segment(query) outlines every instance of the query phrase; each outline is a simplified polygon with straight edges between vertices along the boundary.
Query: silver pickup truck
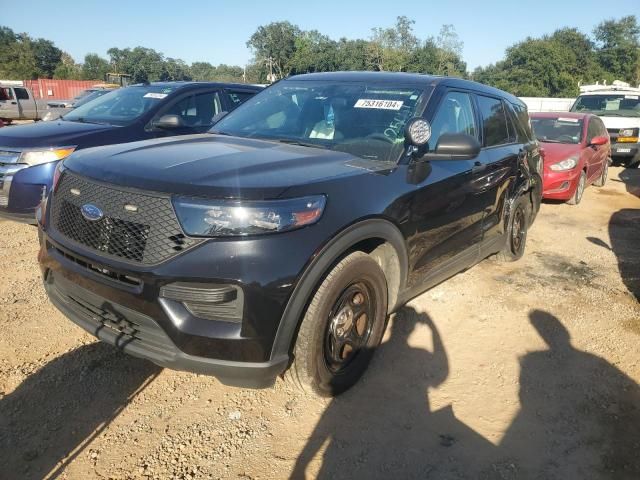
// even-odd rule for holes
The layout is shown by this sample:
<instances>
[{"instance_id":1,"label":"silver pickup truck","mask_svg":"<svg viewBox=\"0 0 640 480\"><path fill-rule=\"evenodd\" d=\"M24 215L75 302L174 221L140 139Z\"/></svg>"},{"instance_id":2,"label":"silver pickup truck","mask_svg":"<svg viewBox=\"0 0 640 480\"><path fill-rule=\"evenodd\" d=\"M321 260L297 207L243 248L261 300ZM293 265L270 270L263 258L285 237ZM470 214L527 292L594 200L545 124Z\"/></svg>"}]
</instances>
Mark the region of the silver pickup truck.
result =
<instances>
[{"instance_id":1,"label":"silver pickup truck","mask_svg":"<svg viewBox=\"0 0 640 480\"><path fill-rule=\"evenodd\" d=\"M46 111L46 104L35 100L32 92L27 88L23 86L0 84L0 120L8 124L15 120L40 120Z\"/></svg>"}]
</instances>

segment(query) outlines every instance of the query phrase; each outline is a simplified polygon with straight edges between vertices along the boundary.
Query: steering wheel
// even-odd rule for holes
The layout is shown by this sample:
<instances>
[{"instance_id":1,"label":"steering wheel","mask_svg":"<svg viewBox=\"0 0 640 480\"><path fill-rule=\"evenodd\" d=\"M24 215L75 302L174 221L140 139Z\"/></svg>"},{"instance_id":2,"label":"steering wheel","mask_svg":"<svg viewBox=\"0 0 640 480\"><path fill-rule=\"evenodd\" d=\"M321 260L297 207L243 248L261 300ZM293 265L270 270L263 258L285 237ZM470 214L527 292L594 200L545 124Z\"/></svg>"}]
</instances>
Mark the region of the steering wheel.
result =
<instances>
[{"instance_id":1,"label":"steering wheel","mask_svg":"<svg viewBox=\"0 0 640 480\"><path fill-rule=\"evenodd\" d=\"M558 141L563 141L563 140L571 142L574 142L574 137L573 137L569 135L565 134L566 135L562 135L557 138Z\"/></svg>"},{"instance_id":2,"label":"steering wheel","mask_svg":"<svg viewBox=\"0 0 640 480\"><path fill-rule=\"evenodd\" d=\"M393 144L395 143L393 139L390 138L382 133L373 133L366 136L366 139L378 140L387 142Z\"/></svg>"}]
</instances>

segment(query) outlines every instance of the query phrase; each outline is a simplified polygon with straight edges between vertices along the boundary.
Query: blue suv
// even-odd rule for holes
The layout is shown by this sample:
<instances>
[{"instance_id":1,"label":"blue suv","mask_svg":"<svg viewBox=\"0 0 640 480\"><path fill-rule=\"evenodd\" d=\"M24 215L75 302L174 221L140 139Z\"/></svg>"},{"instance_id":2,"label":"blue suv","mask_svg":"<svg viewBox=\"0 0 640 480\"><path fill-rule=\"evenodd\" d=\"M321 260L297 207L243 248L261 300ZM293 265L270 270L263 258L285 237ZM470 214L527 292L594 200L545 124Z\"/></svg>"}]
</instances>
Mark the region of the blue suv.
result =
<instances>
[{"instance_id":1,"label":"blue suv","mask_svg":"<svg viewBox=\"0 0 640 480\"><path fill-rule=\"evenodd\" d=\"M110 92L73 110L56 121L17 126L0 130L0 217L31 223L35 223L35 211L42 198L46 196L51 187L56 163L78 149L179 135L203 133L210 129L216 119L230 111L261 90L260 86L203 82L164 82L136 85Z\"/></svg>"}]
</instances>

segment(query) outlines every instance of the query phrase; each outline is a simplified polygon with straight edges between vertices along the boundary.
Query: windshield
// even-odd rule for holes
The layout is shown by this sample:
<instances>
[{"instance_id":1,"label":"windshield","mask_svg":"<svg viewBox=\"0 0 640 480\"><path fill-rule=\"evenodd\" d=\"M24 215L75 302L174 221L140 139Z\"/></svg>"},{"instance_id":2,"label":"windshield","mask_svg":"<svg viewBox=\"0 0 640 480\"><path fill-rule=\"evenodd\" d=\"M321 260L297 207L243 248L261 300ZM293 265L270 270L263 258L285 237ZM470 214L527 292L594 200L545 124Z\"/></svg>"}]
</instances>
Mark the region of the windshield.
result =
<instances>
[{"instance_id":1,"label":"windshield","mask_svg":"<svg viewBox=\"0 0 640 480\"><path fill-rule=\"evenodd\" d=\"M73 103L73 106L76 108L83 105L88 102L105 94L110 92L112 90L108 90L104 89L105 90L97 90L89 93Z\"/></svg>"},{"instance_id":2,"label":"windshield","mask_svg":"<svg viewBox=\"0 0 640 480\"><path fill-rule=\"evenodd\" d=\"M634 94L612 94L610 95L580 95L577 99L571 110L575 112L587 112L596 114L600 116L626 116L633 117L640 116L640 95Z\"/></svg>"},{"instance_id":3,"label":"windshield","mask_svg":"<svg viewBox=\"0 0 640 480\"><path fill-rule=\"evenodd\" d=\"M342 82L288 80L280 82L252 98L218 123L211 132L250 138L256 138L318 147L346 152L367 159L389 161L396 161L404 148L404 127L408 120L421 112L425 98L425 91L414 87L400 87L388 85Z\"/></svg>"},{"instance_id":4,"label":"windshield","mask_svg":"<svg viewBox=\"0 0 640 480\"><path fill-rule=\"evenodd\" d=\"M567 118L559 117L551 118L531 117L531 124L537 139L542 142L555 143L578 144L582 140L583 124L583 120L576 118Z\"/></svg>"},{"instance_id":5,"label":"windshield","mask_svg":"<svg viewBox=\"0 0 640 480\"><path fill-rule=\"evenodd\" d=\"M67 121L75 121L89 123L107 124L117 126L124 126L134 121L152 108L173 91L177 87L156 86L148 85L146 86L134 86L115 90L98 97L78 107L61 118Z\"/></svg>"}]
</instances>

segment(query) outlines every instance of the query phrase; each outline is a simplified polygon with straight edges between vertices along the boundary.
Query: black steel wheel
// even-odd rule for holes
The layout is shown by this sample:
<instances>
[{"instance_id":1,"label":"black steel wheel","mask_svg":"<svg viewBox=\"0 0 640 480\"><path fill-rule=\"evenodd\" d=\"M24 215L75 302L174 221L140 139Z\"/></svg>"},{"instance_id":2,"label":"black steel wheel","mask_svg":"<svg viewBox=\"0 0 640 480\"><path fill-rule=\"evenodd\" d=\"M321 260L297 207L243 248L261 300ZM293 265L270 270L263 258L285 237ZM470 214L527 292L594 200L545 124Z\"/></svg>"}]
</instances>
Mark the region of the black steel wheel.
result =
<instances>
[{"instance_id":1,"label":"black steel wheel","mask_svg":"<svg viewBox=\"0 0 640 480\"><path fill-rule=\"evenodd\" d=\"M328 274L314 293L300 326L293 352L293 363L284 376L299 388L324 396L338 395L356 383L366 369L376 348L380 342L385 328L387 313L387 285L384 273L376 261L364 252L353 252L342 259Z\"/></svg>"},{"instance_id":2,"label":"black steel wheel","mask_svg":"<svg viewBox=\"0 0 640 480\"><path fill-rule=\"evenodd\" d=\"M512 262L520 259L523 255L525 250L530 216L530 205L526 197L520 197L514 204L511 209L511 213L506 233L505 244L502 250L496 256L497 260L505 262Z\"/></svg>"}]
</instances>

